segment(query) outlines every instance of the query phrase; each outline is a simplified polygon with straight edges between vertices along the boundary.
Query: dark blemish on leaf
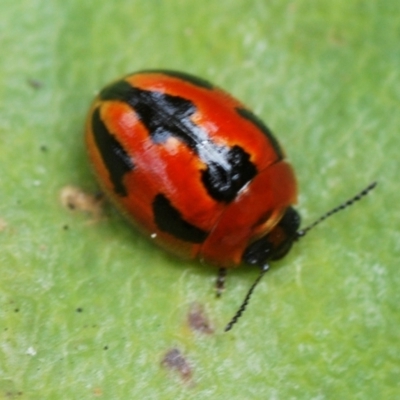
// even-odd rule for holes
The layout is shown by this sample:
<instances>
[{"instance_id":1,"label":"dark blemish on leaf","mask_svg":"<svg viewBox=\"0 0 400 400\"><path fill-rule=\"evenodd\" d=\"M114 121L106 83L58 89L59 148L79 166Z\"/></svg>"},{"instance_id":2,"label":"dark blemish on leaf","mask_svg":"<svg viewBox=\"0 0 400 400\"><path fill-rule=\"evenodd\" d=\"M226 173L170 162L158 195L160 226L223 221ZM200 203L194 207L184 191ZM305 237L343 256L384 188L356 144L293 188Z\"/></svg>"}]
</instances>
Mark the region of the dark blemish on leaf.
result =
<instances>
[{"instance_id":1,"label":"dark blemish on leaf","mask_svg":"<svg viewBox=\"0 0 400 400\"><path fill-rule=\"evenodd\" d=\"M189 381L192 377L192 369L188 362L180 350L176 348L172 348L166 352L161 362L162 366L179 374L179 375L185 382Z\"/></svg>"},{"instance_id":2,"label":"dark blemish on leaf","mask_svg":"<svg viewBox=\"0 0 400 400\"><path fill-rule=\"evenodd\" d=\"M30 87L36 90L41 89L43 87L43 83L40 81L36 79L30 78L31 79L27 79L27 82Z\"/></svg>"},{"instance_id":3,"label":"dark blemish on leaf","mask_svg":"<svg viewBox=\"0 0 400 400\"><path fill-rule=\"evenodd\" d=\"M189 311L187 317L187 321L190 328L194 331L199 332L205 334L210 334L214 333L214 328L212 327L208 317L205 312L204 307L199 303L195 302L190 305Z\"/></svg>"},{"instance_id":4,"label":"dark blemish on leaf","mask_svg":"<svg viewBox=\"0 0 400 400\"><path fill-rule=\"evenodd\" d=\"M16 397L17 396L22 396L23 394L23 392L16 392L9 391L5 392L6 399L7 398L11 398L11 399Z\"/></svg>"},{"instance_id":5,"label":"dark blemish on leaf","mask_svg":"<svg viewBox=\"0 0 400 400\"><path fill-rule=\"evenodd\" d=\"M83 312L83 308L79 307L76 309L76 312L80 313Z\"/></svg>"}]
</instances>

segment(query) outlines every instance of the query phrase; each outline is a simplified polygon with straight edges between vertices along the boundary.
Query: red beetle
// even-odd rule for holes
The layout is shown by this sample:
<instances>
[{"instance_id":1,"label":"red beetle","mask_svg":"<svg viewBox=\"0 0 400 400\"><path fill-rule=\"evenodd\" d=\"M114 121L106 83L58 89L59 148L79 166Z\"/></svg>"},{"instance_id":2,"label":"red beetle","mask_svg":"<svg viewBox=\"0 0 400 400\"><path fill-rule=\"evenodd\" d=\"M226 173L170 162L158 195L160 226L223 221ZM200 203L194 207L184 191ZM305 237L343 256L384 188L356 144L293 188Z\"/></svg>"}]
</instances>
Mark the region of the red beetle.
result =
<instances>
[{"instance_id":1,"label":"red beetle","mask_svg":"<svg viewBox=\"0 0 400 400\"><path fill-rule=\"evenodd\" d=\"M227 93L204 80L184 73L162 70L149 70L131 74L105 87L99 94L92 105L86 125L86 143L90 159L102 188L115 204L142 232L168 251L187 259L199 258L220 268L218 286L221 291L226 268L238 267L241 263L260 266L262 273L250 290L244 303L227 328L228 331L243 311L256 284L268 268L269 261L281 258L288 252L292 245L305 231L299 231L300 216L292 207L297 201L297 185L293 169L285 159L283 150L267 126L244 105ZM374 184L348 202L352 203L372 188Z\"/></svg>"}]
</instances>

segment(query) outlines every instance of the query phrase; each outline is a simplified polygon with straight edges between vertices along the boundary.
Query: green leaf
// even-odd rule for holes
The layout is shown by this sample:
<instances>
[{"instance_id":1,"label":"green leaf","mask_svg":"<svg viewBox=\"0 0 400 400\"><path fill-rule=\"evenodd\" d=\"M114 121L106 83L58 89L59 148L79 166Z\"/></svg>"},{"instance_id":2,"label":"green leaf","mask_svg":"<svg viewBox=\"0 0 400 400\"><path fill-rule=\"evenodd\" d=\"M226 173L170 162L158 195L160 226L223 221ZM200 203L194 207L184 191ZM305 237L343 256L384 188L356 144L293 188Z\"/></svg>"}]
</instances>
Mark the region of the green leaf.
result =
<instances>
[{"instance_id":1,"label":"green leaf","mask_svg":"<svg viewBox=\"0 0 400 400\"><path fill-rule=\"evenodd\" d=\"M273 1L228 0L83 2L76 0L3 0L0 6L0 196L0 398L51 399L307 399L390 399L400 397L400 277L398 263L400 252L398 193L400 98L399 5L391 0L314 2L309 0ZM110 80L142 68L168 68L186 71L216 83L247 103L276 133L297 173L300 194L298 208L306 225L376 179L379 186L365 199L316 228L264 277L243 317L230 333L222 333L225 325L236 311L258 272L244 267L228 274L227 289L221 299L214 299L215 268L175 259L149 243L107 204L100 218L89 196L86 213L63 206L59 192L71 185L94 195L98 189L87 161L83 141L85 115L95 93Z\"/></svg>"}]
</instances>

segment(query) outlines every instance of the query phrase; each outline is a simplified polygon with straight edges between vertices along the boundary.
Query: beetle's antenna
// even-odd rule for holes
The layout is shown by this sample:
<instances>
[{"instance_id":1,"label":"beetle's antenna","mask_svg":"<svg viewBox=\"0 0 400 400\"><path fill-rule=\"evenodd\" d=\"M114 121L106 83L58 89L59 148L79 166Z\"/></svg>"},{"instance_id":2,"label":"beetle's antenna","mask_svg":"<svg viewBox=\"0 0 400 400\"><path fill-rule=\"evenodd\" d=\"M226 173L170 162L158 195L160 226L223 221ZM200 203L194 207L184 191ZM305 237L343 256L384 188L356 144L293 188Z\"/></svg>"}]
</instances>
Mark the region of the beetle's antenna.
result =
<instances>
[{"instance_id":1,"label":"beetle's antenna","mask_svg":"<svg viewBox=\"0 0 400 400\"><path fill-rule=\"evenodd\" d=\"M361 191L353 197L344 202L338 206L332 209L324 214L310 225L296 232L296 236L297 236L295 240L299 240L300 238L305 236L309 231L326 219L336 213L350 206L354 203L360 200L376 187L377 183L378 182L374 181Z\"/></svg>"},{"instance_id":2,"label":"beetle's antenna","mask_svg":"<svg viewBox=\"0 0 400 400\"><path fill-rule=\"evenodd\" d=\"M262 268L261 272L248 291L246 296L240 307L234 316L231 320L226 326L224 330L226 332L227 332L232 329L233 325L237 322L240 317L245 310L249 302L249 300L256 286L257 286L261 279L264 275L269 269L269 265L265 264Z\"/></svg>"},{"instance_id":3,"label":"beetle's antenna","mask_svg":"<svg viewBox=\"0 0 400 400\"><path fill-rule=\"evenodd\" d=\"M324 214L310 225L296 232L295 237L291 240L298 240L306 235L306 233L312 229L326 219L336 213L350 206L364 197L372 190L376 187L377 183L376 181L368 185L367 187L351 198L334 208ZM248 304L254 290L264 275L269 269L269 265L265 263L262 267L261 272L248 291L245 298L240 307L229 323L228 323L223 331L228 332L235 325L247 307Z\"/></svg>"}]
</instances>

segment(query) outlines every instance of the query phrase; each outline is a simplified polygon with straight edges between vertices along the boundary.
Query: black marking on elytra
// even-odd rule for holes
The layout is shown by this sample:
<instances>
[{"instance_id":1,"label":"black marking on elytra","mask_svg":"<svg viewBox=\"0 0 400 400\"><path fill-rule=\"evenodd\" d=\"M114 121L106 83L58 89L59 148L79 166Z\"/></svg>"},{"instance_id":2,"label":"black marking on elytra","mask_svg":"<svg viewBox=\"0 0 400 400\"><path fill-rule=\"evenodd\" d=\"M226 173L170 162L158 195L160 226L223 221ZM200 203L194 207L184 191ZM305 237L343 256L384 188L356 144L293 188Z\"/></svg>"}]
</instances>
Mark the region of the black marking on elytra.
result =
<instances>
[{"instance_id":1,"label":"black marking on elytra","mask_svg":"<svg viewBox=\"0 0 400 400\"><path fill-rule=\"evenodd\" d=\"M165 143L170 137L174 137L184 143L190 148L197 153L199 134L195 132L198 128L190 119L192 115L196 112L196 108L192 102L179 96L174 96L155 91L147 91L134 88L135 94L129 101L130 104L148 130L153 142L158 143Z\"/></svg>"},{"instance_id":2,"label":"black marking on elytra","mask_svg":"<svg viewBox=\"0 0 400 400\"><path fill-rule=\"evenodd\" d=\"M206 89L211 90L215 88L213 84L208 81L193 75L186 73L178 71L171 70L155 69L148 70L142 70L137 73L153 73L162 74L188 82L193 85Z\"/></svg>"},{"instance_id":3,"label":"black marking on elytra","mask_svg":"<svg viewBox=\"0 0 400 400\"><path fill-rule=\"evenodd\" d=\"M147 128L152 139L156 143L163 143L171 136L177 138L189 146L192 150L196 150L197 142L197 136L193 133L193 129L197 127L190 120L190 116L195 113L196 109L192 102L177 96L168 95L158 91L151 91L143 90L132 86L126 81L122 80L110 85L101 91L100 96L101 100L117 100L125 102L130 105L141 121Z\"/></svg>"},{"instance_id":4,"label":"black marking on elytra","mask_svg":"<svg viewBox=\"0 0 400 400\"><path fill-rule=\"evenodd\" d=\"M167 197L162 194L158 194L153 201L153 213L155 222L159 229L183 241L193 243L203 243L209 234L209 233L195 226L184 220L180 212L175 208Z\"/></svg>"},{"instance_id":5,"label":"black marking on elytra","mask_svg":"<svg viewBox=\"0 0 400 400\"><path fill-rule=\"evenodd\" d=\"M207 165L207 169L202 172L202 180L209 194L215 199L222 201L229 202L233 200L244 185L248 182L257 174L257 170L255 166L250 160L250 156L240 147L236 145L229 149L223 156L230 165L229 169L223 168L220 163L211 161Z\"/></svg>"},{"instance_id":6,"label":"black marking on elytra","mask_svg":"<svg viewBox=\"0 0 400 400\"><path fill-rule=\"evenodd\" d=\"M271 144L278 155L279 159L283 159L284 155L283 151L280 145L274 136L271 131L264 123L264 122L251 111L245 108L236 108L236 110L240 116L254 124L268 139Z\"/></svg>"},{"instance_id":7,"label":"black marking on elytra","mask_svg":"<svg viewBox=\"0 0 400 400\"><path fill-rule=\"evenodd\" d=\"M126 80L121 80L110 84L101 90L99 94L99 98L104 101L109 100L119 100L123 102L128 101L128 99L132 97L132 92L133 88Z\"/></svg>"},{"instance_id":8,"label":"black marking on elytra","mask_svg":"<svg viewBox=\"0 0 400 400\"><path fill-rule=\"evenodd\" d=\"M250 161L250 156L243 149L238 146L231 147L217 144L211 140L207 132L192 121L192 116L197 111L194 103L184 98L167 94L159 91L148 91L131 86L128 82L122 80L111 85L103 90L100 94L102 100L117 100L125 102L130 105L148 131L150 136L154 143L164 143L172 137L180 141L190 148L203 162L207 166L202 173L202 179L208 192L215 200L228 202L233 200L241 188L257 174L256 166Z\"/></svg>"},{"instance_id":9,"label":"black marking on elytra","mask_svg":"<svg viewBox=\"0 0 400 400\"><path fill-rule=\"evenodd\" d=\"M121 196L127 196L127 191L123 182L123 178L125 174L134 169L134 164L132 158L130 157L122 146L110 132L102 120L100 114L99 108L96 108L93 113L92 120L92 131L96 145L99 150L104 163L108 171L116 193Z\"/></svg>"}]
</instances>

